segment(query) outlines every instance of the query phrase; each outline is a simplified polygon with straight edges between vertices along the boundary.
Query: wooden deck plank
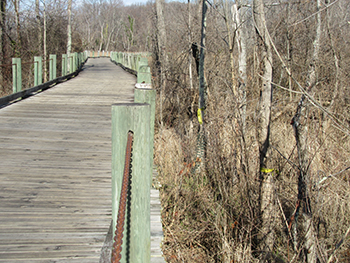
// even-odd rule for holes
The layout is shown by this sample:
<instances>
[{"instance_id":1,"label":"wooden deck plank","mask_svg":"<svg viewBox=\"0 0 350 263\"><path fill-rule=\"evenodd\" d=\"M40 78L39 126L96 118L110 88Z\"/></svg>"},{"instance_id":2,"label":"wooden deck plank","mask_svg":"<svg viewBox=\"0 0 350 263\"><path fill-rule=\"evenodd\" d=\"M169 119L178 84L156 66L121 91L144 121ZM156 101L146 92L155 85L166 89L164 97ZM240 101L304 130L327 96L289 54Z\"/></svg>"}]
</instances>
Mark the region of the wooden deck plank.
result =
<instances>
[{"instance_id":1,"label":"wooden deck plank","mask_svg":"<svg viewBox=\"0 0 350 263\"><path fill-rule=\"evenodd\" d=\"M135 77L126 73L105 59L92 59L86 65L86 69L76 78L37 95L4 108L0 110L0 262L99 262L100 254L111 221L111 104L119 102L132 102Z\"/></svg>"},{"instance_id":2,"label":"wooden deck plank","mask_svg":"<svg viewBox=\"0 0 350 263\"><path fill-rule=\"evenodd\" d=\"M100 262L100 253L110 249L111 241L107 244L111 220L111 103L133 102L133 89L135 78L112 64L106 59L93 59L86 64L85 69L77 78L0 110L0 262L84 262ZM156 189L151 189L151 263L164 262L160 246L163 236L161 223L159 194Z\"/></svg>"}]
</instances>

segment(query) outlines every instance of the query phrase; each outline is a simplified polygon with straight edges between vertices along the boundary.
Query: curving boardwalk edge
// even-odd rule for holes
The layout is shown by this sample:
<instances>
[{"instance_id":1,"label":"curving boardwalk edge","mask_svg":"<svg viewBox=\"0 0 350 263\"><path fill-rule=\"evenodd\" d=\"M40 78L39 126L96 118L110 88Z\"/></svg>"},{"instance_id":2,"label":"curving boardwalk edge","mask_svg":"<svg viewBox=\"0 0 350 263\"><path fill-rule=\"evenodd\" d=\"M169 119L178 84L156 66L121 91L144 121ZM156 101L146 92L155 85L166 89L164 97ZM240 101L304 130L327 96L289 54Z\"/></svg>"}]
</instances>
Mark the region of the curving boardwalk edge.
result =
<instances>
[{"instance_id":1,"label":"curving boardwalk edge","mask_svg":"<svg viewBox=\"0 0 350 263\"><path fill-rule=\"evenodd\" d=\"M102 249L110 226L111 216L111 109L112 103L133 102L133 89L137 79L111 63L108 58L89 59L80 75L75 78L37 95L6 107L0 110L0 262L99 262Z\"/></svg>"}]
</instances>

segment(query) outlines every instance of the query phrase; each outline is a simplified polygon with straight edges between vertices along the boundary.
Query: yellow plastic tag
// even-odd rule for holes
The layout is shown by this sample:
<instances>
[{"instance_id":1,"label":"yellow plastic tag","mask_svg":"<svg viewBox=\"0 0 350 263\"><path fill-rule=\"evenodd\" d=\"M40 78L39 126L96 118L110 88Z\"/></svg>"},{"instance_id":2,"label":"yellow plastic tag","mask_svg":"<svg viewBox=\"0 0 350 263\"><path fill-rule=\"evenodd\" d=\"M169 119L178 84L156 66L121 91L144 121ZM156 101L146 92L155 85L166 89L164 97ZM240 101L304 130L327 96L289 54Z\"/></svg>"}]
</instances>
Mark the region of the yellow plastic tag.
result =
<instances>
[{"instance_id":1,"label":"yellow plastic tag","mask_svg":"<svg viewBox=\"0 0 350 263\"><path fill-rule=\"evenodd\" d=\"M198 108L197 114L199 123L202 124L203 123L202 114L202 109L200 108Z\"/></svg>"},{"instance_id":2,"label":"yellow plastic tag","mask_svg":"<svg viewBox=\"0 0 350 263\"><path fill-rule=\"evenodd\" d=\"M260 171L264 173L270 173L274 171L276 171L278 174L278 171L274 169L260 168Z\"/></svg>"}]
</instances>

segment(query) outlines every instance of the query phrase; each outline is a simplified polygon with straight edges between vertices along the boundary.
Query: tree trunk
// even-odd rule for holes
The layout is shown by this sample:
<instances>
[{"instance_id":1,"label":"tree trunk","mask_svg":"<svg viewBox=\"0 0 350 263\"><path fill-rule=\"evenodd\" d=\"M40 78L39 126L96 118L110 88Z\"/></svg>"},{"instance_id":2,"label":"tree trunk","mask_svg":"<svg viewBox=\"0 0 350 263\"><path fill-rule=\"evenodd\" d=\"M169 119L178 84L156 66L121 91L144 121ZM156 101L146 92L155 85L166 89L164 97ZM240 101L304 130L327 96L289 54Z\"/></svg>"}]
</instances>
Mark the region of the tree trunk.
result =
<instances>
[{"instance_id":1,"label":"tree trunk","mask_svg":"<svg viewBox=\"0 0 350 263\"><path fill-rule=\"evenodd\" d=\"M232 12L235 16L233 17L235 26L236 36L235 38L237 43L238 55L238 87L239 107L241 119L241 123L242 135L244 136L246 128L246 94L247 72L247 63L246 59L247 59L246 47L247 37L246 26L246 22L241 22L240 16L241 16L236 4L232 5ZM246 16L242 19L245 20ZM242 7L239 9L242 10Z\"/></svg>"},{"instance_id":2,"label":"tree trunk","mask_svg":"<svg viewBox=\"0 0 350 263\"><path fill-rule=\"evenodd\" d=\"M6 30L6 25L5 27L6 21L6 0L0 0L0 46L0 52L2 52L2 56L0 59L1 62L0 63L3 64L3 61L5 53L5 40L6 34L5 36Z\"/></svg>"},{"instance_id":3,"label":"tree trunk","mask_svg":"<svg viewBox=\"0 0 350 263\"><path fill-rule=\"evenodd\" d=\"M190 0L188 0L188 31L189 49L189 53L188 57L189 63L189 73L190 89L193 90L192 72L192 46L191 29L191 5Z\"/></svg>"},{"instance_id":4,"label":"tree trunk","mask_svg":"<svg viewBox=\"0 0 350 263\"><path fill-rule=\"evenodd\" d=\"M101 52L102 50L103 43L104 39L103 33L104 29L104 23L102 23L102 26L100 23L100 30L101 28L100 33L100 43L98 51Z\"/></svg>"},{"instance_id":5,"label":"tree trunk","mask_svg":"<svg viewBox=\"0 0 350 263\"><path fill-rule=\"evenodd\" d=\"M207 87L204 72L205 64L204 66L205 58L205 50L206 30L206 21L207 15L206 17L208 7L207 4L206 0L203 0L202 9L202 17L201 38L200 52L199 67L199 99L198 106L203 112L206 108ZM204 117L202 113L202 119L204 122Z\"/></svg>"},{"instance_id":6,"label":"tree trunk","mask_svg":"<svg viewBox=\"0 0 350 263\"><path fill-rule=\"evenodd\" d=\"M305 95L303 95L299 103L295 114L292 120L292 124L294 129L297 146L299 162L298 191L298 198L303 208L302 214L303 218L303 224L302 224L305 243L304 244L304 254L308 263L315 263L317 259L316 248L316 241L315 230L313 225L312 214L309 192L312 182L311 181L309 169L308 142L308 109L310 105ZM306 81L306 91L311 94L313 88L316 84L316 65L319 59L319 53L321 33L321 15L318 11L316 15L316 35L313 44L313 52L310 64L309 63L308 77ZM321 8L320 0L319 0L317 0L317 11ZM297 215L299 212L299 207L296 213Z\"/></svg>"},{"instance_id":7,"label":"tree trunk","mask_svg":"<svg viewBox=\"0 0 350 263\"><path fill-rule=\"evenodd\" d=\"M163 117L162 113L163 93L166 86L166 72L168 65L168 60L166 52L166 43L167 43L165 23L164 19L163 10L164 0L156 0L156 6L157 24L157 28L158 32L157 36L158 44L158 60L159 67L158 67L160 78L159 89L160 87L160 121L162 127L163 125Z\"/></svg>"},{"instance_id":8,"label":"tree trunk","mask_svg":"<svg viewBox=\"0 0 350 263\"><path fill-rule=\"evenodd\" d=\"M225 1L225 6L224 10L225 12L224 17L225 15L225 20L226 28L228 36L228 43L230 56L231 72L231 86L234 98L237 103L237 86L235 70L235 66L234 49L233 51L234 45L234 41L236 33L236 31L235 33L236 28L234 28L234 32L232 36L231 32L231 28L229 22L229 13L228 0ZM234 13L233 15L233 19L234 27L236 26L234 19L235 15ZM233 12L235 11L233 5L232 9L233 7Z\"/></svg>"},{"instance_id":9,"label":"tree trunk","mask_svg":"<svg viewBox=\"0 0 350 263\"><path fill-rule=\"evenodd\" d=\"M106 47L105 50L106 48L106 52L108 52L110 43L111 42L111 38L114 33L116 26L113 26L112 30L111 31L108 36ZM119 28L118 31L117 30L116 35L118 35Z\"/></svg>"},{"instance_id":10,"label":"tree trunk","mask_svg":"<svg viewBox=\"0 0 350 263\"><path fill-rule=\"evenodd\" d=\"M6 54L5 47L6 29L6 25L5 27L6 21L6 0L0 0L0 53L0 64L6 64L5 56ZM0 67L0 83L3 84L3 69L4 68Z\"/></svg>"},{"instance_id":11,"label":"tree trunk","mask_svg":"<svg viewBox=\"0 0 350 263\"><path fill-rule=\"evenodd\" d=\"M294 100L293 99L292 86L292 76L291 78L292 69L291 64L292 66L292 49L293 51L291 40L290 23L290 14L291 4L292 3L288 2L287 7L287 37L286 35L287 41L287 64L290 74L288 76L288 84L290 101Z\"/></svg>"},{"instance_id":12,"label":"tree trunk","mask_svg":"<svg viewBox=\"0 0 350 263\"><path fill-rule=\"evenodd\" d=\"M334 59L335 73L335 82L333 92L333 94L329 107L331 110L334 109L335 104L334 103L336 98L337 98L339 91L339 78L340 72L339 61L335 48L334 42L331 31L330 26L330 22L331 18L329 13L329 9L327 7L326 12L326 22L327 32L330 42L332 53ZM325 4L327 5L329 4L329 0L325 0Z\"/></svg>"},{"instance_id":13,"label":"tree trunk","mask_svg":"<svg viewBox=\"0 0 350 263\"><path fill-rule=\"evenodd\" d=\"M191 5L190 0L188 0L188 32L189 50L188 59L189 75L190 89L192 93L193 87L192 66L192 55L193 57L192 50L192 46L191 27ZM191 107L190 109L191 115L190 123L189 132L191 138L193 134L194 122L194 117L193 119L194 113L194 99L195 101L194 97L193 100L191 102Z\"/></svg>"},{"instance_id":14,"label":"tree trunk","mask_svg":"<svg viewBox=\"0 0 350 263\"><path fill-rule=\"evenodd\" d=\"M205 61L206 27L207 12L208 6L206 0L202 0L202 19L201 36L200 53L198 69L199 81L199 91L198 112L197 110L199 124L200 124L198 133L197 142L197 158L200 162L199 167L205 166L206 150L206 144L205 121L204 123L205 118L205 114L207 94L207 85L204 72L205 66Z\"/></svg>"},{"instance_id":15,"label":"tree trunk","mask_svg":"<svg viewBox=\"0 0 350 263\"><path fill-rule=\"evenodd\" d=\"M258 83L260 91L260 100L258 105L257 122L257 134L259 147L260 179L260 190L259 194L261 221L260 242L260 248L268 258L273 250L275 236L274 235L274 215L275 211L274 202L274 187L273 170L267 168L268 160L268 154L270 138L270 124L271 114L272 92L271 82L272 78L272 52L267 30L266 25L263 0L253 0L253 12L258 46L257 51L259 79Z\"/></svg>"},{"instance_id":16,"label":"tree trunk","mask_svg":"<svg viewBox=\"0 0 350 263\"><path fill-rule=\"evenodd\" d=\"M238 72L236 80L234 78L235 73L232 73L232 81L235 81L234 86L236 86L235 90L236 94L236 107L234 115L235 117L236 132L239 136L236 136L236 149L238 158L237 163L237 169L245 174L246 174L248 168L246 154L245 138L246 128L246 87L247 77L246 46L246 23L241 23L240 14L237 5L242 5L239 1L238 3L232 5L232 14L233 26L234 33L233 40L236 40L237 49L238 57ZM236 70L234 66L233 47L234 43L232 43L231 57L231 63L232 71ZM239 180L242 179L238 177Z\"/></svg>"},{"instance_id":17,"label":"tree trunk","mask_svg":"<svg viewBox=\"0 0 350 263\"><path fill-rule=\"evenodd\" d=\"M68 0L68 6L67 10L68 16L67 35L67 55L68 61L67 66L68 72L71 72L69 60L72 58L70 58L71 52L72 39L71 28L71 16L72 0Z\"/></svg>"},{"instance_id":18,"label":"tree trunk","mask_svg":"<svg viewBox=\"0 0 350 263\"><path fill-rule=\"evenodd\" d=\"M46 18L46 0L43 0L44 9L43 10L43 20L44 24L43 33L43 44L44 52L43 57L44 55L44 60L45 62L43 63L44 67L44 83L47 82L47 65L46 61L48 57L47 54L47 45L46 41L47 41L46 37L47 33Z\"/></svg>"},{"instance_id":19,"label":"tree trunk","mask_svg":"<svg viewBox=\"0 0 350 263\"><path fill-rule=\"evenodd\" d=\"M20 57L21 55L21 45L20 28L19 11L19 0L15 0L15 9L16 17L15 15L16 23L16 32L17 42L15 46L15 52L17 57Z\"/></svg>"},{"instance_id":20,"label":"tree trunk","mask_svg":"<svg viewBox=\"0 0 350 263\"><path fill-rule=\"evenodd\" d=\"M36 21L38 33L38 47L39 55L42 56L42 31L40 15L40 1L38 0L36 0Z\"/></svg>"}]
</instances>

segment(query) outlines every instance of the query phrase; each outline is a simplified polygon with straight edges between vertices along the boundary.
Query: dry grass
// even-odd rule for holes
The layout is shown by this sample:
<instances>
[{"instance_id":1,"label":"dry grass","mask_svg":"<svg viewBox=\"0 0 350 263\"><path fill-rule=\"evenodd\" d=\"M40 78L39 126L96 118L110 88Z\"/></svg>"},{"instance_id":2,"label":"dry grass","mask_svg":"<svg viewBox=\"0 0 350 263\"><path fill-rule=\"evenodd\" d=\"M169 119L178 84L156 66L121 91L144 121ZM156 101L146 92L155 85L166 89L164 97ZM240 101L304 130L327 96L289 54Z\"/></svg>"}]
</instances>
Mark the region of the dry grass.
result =
<instances>
[{"instance_id":1,"label":"dry grass","mask_svg":"<svg viewBox=\"0 0 350 263\"><path fill-rule=\"evenodd\" d=\"M194 172L196 131L184 135L179 133L185 125L188 132L189 121L185 119L181 127L159 129L155 141L155 162L160 169L161 195L163 209L162 214L165 235L163 251L168 262L259 262L259 252L256 248L257 237L259 233L259 182L256 170L258 158L253 111L248 112L246 143L247 156L250 174L238 169L237 143L235 123L229 110L229 100L224 100L222 104L218 103L208 108L207 132L208 136L206 165L203 172ZM336 173L349 166L349 139L343 136L330 125L326 127L322 117L310 119L309 151L311 158L310 173L313 187L310 191L315 227L317 231L318 255L326 262L332 252L350 225L350 182L349 171L345 171L335 176L331 176L321 184L315 185L324 177ZM298 250L293 249L293 242L290 238L292 230L287 227L294 213L297 201L298 159L293 130L290 121L294 113L293 104L288 104L284 107L274 108L272 131L272 148L269 153L271 167L277 170L275 182L277 221L275 227L276 236L273 262L303 262ZM343 246L338 249L335 257L338 262L349 262L350 244L346 239ZM303 242L302 236L298 240L300 246ZM319 112L315 110L314 115L320 116Z\"/></svg>"},{"instance_id":2,"label":"dry grass","mask_svg":"<svg viewBox=\"0 0 350 263\"><path fill-rule=\"evenodd\" d=\"M163 128L159 128L155 142L156 148L155 161L160 170L161 194L163 210L162 215L165 237L163 250L168 262L258 262L266 251L259 251L259 237L261 226L259 200L259 155L256 134L256 111L259 98L259 90L256 85L258 76L254 70L253 39L249 48L248 67L246 129L243 141L235 112L238 104L232 94L229 55L220 39L218 31L210 27L216 25L213 21L208 26L208 41L206 63L206 77L208 85L208 102L205 118L205 127L207 138L207 154L204 168L199 172L192 172L196 159L196 142L198 127L196 113L198 97L197 90L189 90L187 60L184 50L168 53L171 64L163 98ZM333 262L350 262L350 242L348 236L339 248L337 246L350 226L350 169L342 171L350 165L350 136L335 127L332 122L318 107L310 106L307 122L308 129L309 179L309 191L317 242L317 254L320 262L326 262L335 250ZM274 249L271 253L271 262L306 262L301 247L305 241L302 229L302 215L296 216L295 212L298 201L298 190L299 162L292 122L301 94L294 94L291 100L288 92L274 87L272 114L270 149L268 153L268 168L275 169L274 185L275 195L274 201L275 237ZM329 107L332 96L331 87L335 84L333 62L328 49L324 49L318 73L319 82L315 88L315 98L338 118L345 126L349 128L349 76L344 72L339 77L340 90L333 107ZM305 80L308 65L305 50L311 42L301 38L310 35L309 28L300 28L295 32L292 75L301 83ZM288 88L288 79L281 65L275 62L273 79ZM284 39L279 40L277 33L275 41L278 49L285 52ZM195 70L193 87L198 87ZM345 58L341 63L343 68L348 68ZM297 86L293 82L292 88L297 91ZM294 237L293 226L298 234ZM327 179L318 184L325 176Z\"/></svg>"}]
</instances>

